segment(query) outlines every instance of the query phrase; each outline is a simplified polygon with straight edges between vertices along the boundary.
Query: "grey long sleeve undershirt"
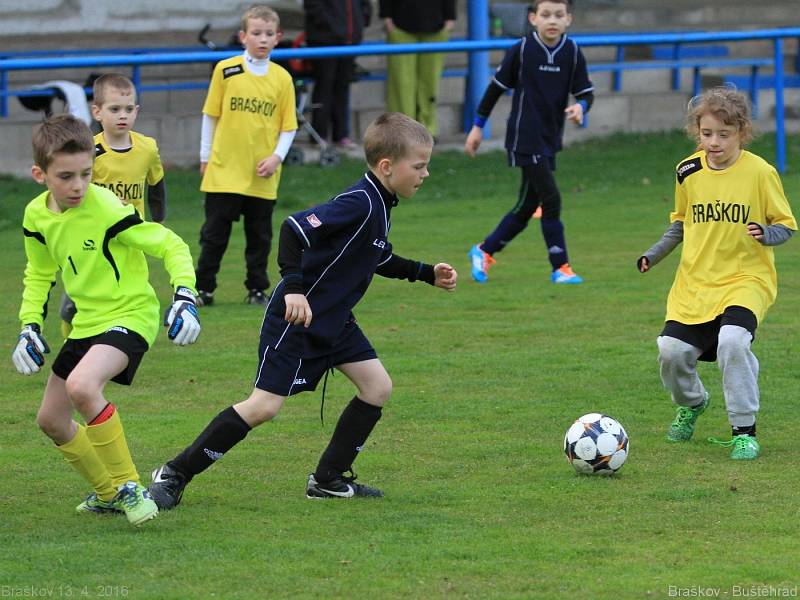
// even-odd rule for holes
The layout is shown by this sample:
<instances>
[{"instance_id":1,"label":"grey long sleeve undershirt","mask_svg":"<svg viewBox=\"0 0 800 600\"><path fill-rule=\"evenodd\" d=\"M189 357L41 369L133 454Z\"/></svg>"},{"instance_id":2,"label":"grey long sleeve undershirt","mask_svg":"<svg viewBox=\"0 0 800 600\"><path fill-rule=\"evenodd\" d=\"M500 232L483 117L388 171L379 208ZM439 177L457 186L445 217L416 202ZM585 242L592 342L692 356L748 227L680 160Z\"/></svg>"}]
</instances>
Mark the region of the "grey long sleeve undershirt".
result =
<instances>
[{"instance_id":1,"label":"grey long sleeve undershirt","mask_svg":"<svg viewBox=\"0 0 800 600\"><path fill-rule=\"evenodd\" d=\"M641 267L641 262L643 258L647 259L649 267L652 267L672 252L677 245L683 241L683 221L674 221L668 228L660 240L644 253L637 261L637 267ZM795 232L782 224L768 225L766 226L758 224L761 228L764 236L760 243L766 246L777 246L789 240Z\"/></svg>"}]
</instances>

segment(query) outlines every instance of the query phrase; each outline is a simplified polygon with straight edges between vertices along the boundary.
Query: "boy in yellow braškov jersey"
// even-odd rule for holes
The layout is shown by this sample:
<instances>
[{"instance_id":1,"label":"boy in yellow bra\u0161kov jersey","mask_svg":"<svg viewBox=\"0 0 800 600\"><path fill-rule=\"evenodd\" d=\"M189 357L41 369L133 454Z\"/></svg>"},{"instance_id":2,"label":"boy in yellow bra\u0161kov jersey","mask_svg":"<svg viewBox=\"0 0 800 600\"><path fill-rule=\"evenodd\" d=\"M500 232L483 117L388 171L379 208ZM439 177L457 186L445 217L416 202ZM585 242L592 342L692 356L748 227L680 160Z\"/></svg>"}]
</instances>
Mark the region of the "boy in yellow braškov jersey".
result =
<instances>
[{"instance_id":1,"label":"boy in yellow bra\u0161kov jersey","mask_svg":"<svg viewBox=\"0 0 800 600\"><path fill-rule=\"evenodd\" d=\"M282 163L293 141L297 127L294 85L290 74L268 57L281 38L279 16L270 6L255 5L243 14L239 39L245 49L243 53L219 62L215 67L204 106L201 136L200 167L202 175L201 191L205 192L205 220L200 233L201 250L196 270L199 305L213 304L220 264L229 241L233 223L243 217L246 244L245 252L246 270L245 286L248 292L244 302L264 306L268 302L265 292L269 287L267 264L272 238L272 212L276 202Z\"/></svg>"},{"instance_id":2,"label":"boy in yellow bra\u0161kov jersey","mask_svg":"<svg viewBox=\"0 0 800 600\"><path fill-rule=\"evenodd\" d=\"M93 168L92 182L113 191L125 204L133 204L141 218L145 220L145 191L151 220L160 223L164 223L166 212L166 193L163 169L156 141L152 138L132 131L139 110L135 88L131 80L121 74L109 73L99 77L93 84L92 114L104 129L94 137L95 147L95 160ZM62 320L61 331L65 338L69 336L76 306L65 294L61 303L60 313Z\"/></svg>"}]
</instances>

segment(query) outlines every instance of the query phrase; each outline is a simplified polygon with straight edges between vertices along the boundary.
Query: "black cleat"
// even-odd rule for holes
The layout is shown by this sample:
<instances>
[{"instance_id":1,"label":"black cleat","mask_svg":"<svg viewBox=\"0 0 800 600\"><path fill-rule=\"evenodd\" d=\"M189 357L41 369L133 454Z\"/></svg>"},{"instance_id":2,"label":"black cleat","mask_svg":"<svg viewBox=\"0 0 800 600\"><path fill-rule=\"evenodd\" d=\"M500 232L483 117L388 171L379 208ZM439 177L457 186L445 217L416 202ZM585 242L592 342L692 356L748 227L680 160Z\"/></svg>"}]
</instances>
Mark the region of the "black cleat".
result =
<instances>
[{"instance_id":1,"label":"black cleat","mask_svg":"<svg viewBox=\"0 0 800 600\"><path fill-rule=\"evenodd\" d=\"M168 510L174 508L180 503L182 496L184 490L189 481L186 476L169 466L169 464L165 464L152 472L152 482L147 488L160 510Z\"/></svg>"},{"instance_id":2,"label":"black cleat","mask_svg":"<svg viewBox=\"0 0 800 600\"><path fill-rule=\"evenodd\" d=\"M250 304L264 306L268 305L268 299L264 292L256 289L251 289L245 299L245 304Z\"/></svg>"},{"instance_id":3,"label":"black cleat","mask_svg":"<svg viewBox=\"0 0 800 600\"><path fill-rule=\"evenodd\" d=\"M199 289L196 298L196 303L198 307L207 306L213 305L214 299L213 292L207 292Z\"/></svg>"},{"instance_id":4,"label":"black cleat","mask_svg":"<svg viewBox=\"0 0 800 600\"><path fill-rule=\"evenodd\" d=\"M356 476L349 477L342 475L328 482L321 483L317 481L313 473L309 475L306 492L306 497L310 499L339 498L346 499L356 497L384 497L382 490L362 484L354 483Z\"/></svg>"}]
</instances>

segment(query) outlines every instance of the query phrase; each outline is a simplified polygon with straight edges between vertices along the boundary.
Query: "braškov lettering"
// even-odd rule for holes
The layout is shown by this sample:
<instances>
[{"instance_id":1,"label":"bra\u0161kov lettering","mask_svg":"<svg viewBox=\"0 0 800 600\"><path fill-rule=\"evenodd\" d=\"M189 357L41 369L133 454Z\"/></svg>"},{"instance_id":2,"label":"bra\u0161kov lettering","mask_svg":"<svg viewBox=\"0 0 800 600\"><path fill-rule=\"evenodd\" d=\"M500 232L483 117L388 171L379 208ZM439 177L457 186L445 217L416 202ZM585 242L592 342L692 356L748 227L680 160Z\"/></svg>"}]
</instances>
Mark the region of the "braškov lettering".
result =
<instances>
[{"instance_id":1,"label":"bra\u0161kov lettering","mask_svg":"<svg viewBox=\"0 0 800 600\"><path fill-rule=\"evenodd\" d=\"M743 204L726 203L718 201L716 203L698 204L692 205L693 222L698 223L713 221L715 222L748 223L751 207Z\"/></svg>"},{"instance_id":2,"label":"bra\u0161kov lettering","mask_svg":"<svg viewBox=\"0 0 800 600\"><path fill-rule=\"evenodd\" d=\"M262 100L256 97L249 98L235 97L231 97L230 102L230 111L240 111L263 114L264 116L271 117L276 109L275 103Z\"/></svg>"},{"instance_id":3,"label":"bra\u0161kov lettering","mask_svg":"<svg viewBox=\"0 0 800 600\"><path fill-rule=\"evenodd\" d=\"M115 193L120 198L128 202L145 198L144 197L144 189L142 183L127 184L120 182L106 184L98 183L101 187L105 187Z\"/></svg>"},{"instance_id":4,"label":"bra\u0161kov lettering","mask_svg":"<svg viewBox=\"0 0 800 600\"><path fill-rule=\"evenodd\" d=\"M696 586L682 587L670 585L668 588L668 597L684 597L707 598L715 598L720 597L721 593L720 588Z\"/></svg>"}]
</instances>

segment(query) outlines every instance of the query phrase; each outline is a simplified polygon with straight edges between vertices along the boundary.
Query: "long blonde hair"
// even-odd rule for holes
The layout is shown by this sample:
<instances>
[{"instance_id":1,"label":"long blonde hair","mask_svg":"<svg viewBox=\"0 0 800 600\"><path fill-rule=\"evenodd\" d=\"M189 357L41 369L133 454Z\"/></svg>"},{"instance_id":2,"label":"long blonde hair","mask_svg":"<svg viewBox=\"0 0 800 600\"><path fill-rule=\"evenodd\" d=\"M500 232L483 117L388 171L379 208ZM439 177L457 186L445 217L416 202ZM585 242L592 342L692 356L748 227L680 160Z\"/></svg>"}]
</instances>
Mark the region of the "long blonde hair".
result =
<instances>
[{"instance_id":1,"label":"long blonde hair","mask_svg":"<svg viewBox=\"0 0 800 600\"><path fill-rule=\"evenodd\" d=\"M714 116L726 125L736 127L742 147L748 144L753 139L754 135L750 108L750 104L745 94L730 87L714 87L689 100L686 128L689 137L699 144L700 140L700 130L699 125L701 117L709 114Z\"/></svg>"}]
</instances>

